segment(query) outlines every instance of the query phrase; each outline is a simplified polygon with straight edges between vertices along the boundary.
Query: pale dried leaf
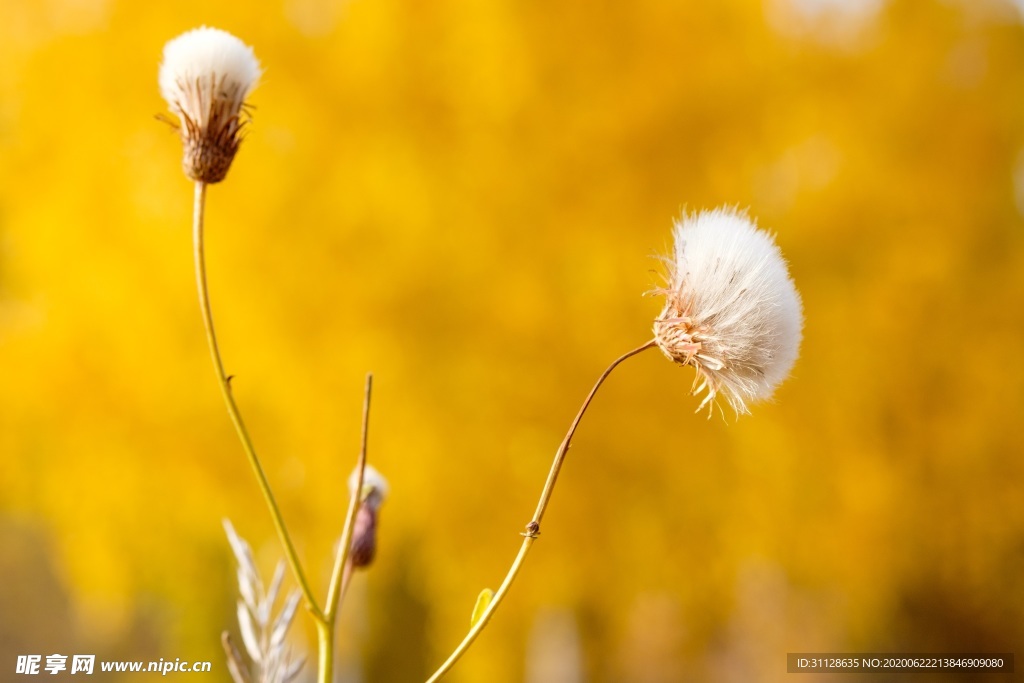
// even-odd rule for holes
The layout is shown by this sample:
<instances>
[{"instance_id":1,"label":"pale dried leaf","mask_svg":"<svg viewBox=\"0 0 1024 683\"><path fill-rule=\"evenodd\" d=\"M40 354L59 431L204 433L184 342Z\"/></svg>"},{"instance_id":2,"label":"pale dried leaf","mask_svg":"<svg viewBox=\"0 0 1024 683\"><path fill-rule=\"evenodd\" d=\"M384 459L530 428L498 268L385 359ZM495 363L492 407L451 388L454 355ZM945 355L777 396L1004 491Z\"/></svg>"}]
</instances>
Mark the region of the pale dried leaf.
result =
<instances>
[{"instance_id":1,"label":"pale dried leaf","mask_svg":"<svg viewBox=\"0 0 1024 683\"><path fill-rule=\"evenodd\" d=\"M259 663L262 661L262 655L259 643L250 613L242 601L238 601L237 606L237 616L243 643L248 653L254 662Z\"/></svg>"},{"instance_id":2,"label":"pale dried leaf","mask_svg":"<svg viewBox=\"0 0 1024 683\"><path fill-rule=\"evenodd\" d=\"M271 646L276 648L282 644L296 612L300 597L300 591L294 590L289 595L281 612L276 619L271 637Z\"/></svg>"},{"instance_id":3,"label":"pale dried leaf","mask_svg":"<svg viewBox=\"0 0 1024 683\"><path fill-rule=\"evenodd\" d=\"M255 595L262 593L262 585L249 544L237 534L229 519L225 518L222 523L239 567L239 586L243 595L251 605L256 606Z\"/></svg>"},{"instance_id":4,"label":"pale dried leaf","mask_svg":"<svg viewBox=\"0 0 1024 683\"><path fill-rule=\"evenodd\" d=\"M279 679L280 663L277 657L274 653L270 653L262 665L260 677L262 682L269 683L278 683Z\"/></svg>"},{"instance_id":5,"label":"pale dried leaf","mask_svg":"<svg viewBox=\"0 0 1024 683\"><path fill-rule=\"evenodd\" d=\"M232 549L240 566L244 567L249 574L258 575L255 565L250 547L247 542L238 535L229 519L225 518L222 522Z\"/></svg>"},{"instance_id":6,"label":"pale dried leaf","mask_svg":"<svg viewBox=\"0 0 1024 683\"><path fill-rule=\"evenodd\" d=\"M259 606L259 610L256 616L261 627L265 627L269 623L270 619L271 611L276 600L284 577L285 569L285 564L283 560L278 562L270 588L266 595L260 602Z\"/></svg>"},{"instance_id":7,"label":"pale dried leaf","mask_svg":"<svg viewBox=\"0 0 1024 683\"><path fill-rule=\"evenodd\" d=\"M305 663L305 658L299 658L298 660L290 663L287 667L281 680L281 683L289 683L297 677Z\"/></svg>"},{"instance_id":8,"label":"pale dried leaf","mask_svg":"<svg viewBox=\"0 0 1024 683\"><path fill-rule=\"evenodd\" d=\"M228 631L223 631L221 639L223 647L227 656L227 662L228 668L234 683L251 683L249 675L241 656L233 642Z\"/></svg>"},{"instance_id":9,"label":"pale dried leaf","mask_svg":"<svg viewBox=\"0 0 1024 683\"><path fill-rule=\"evenodd\" d=\"M237 577L239 588L239 593L251 612L255 613L258 608L257 587L252 579L240 564L237 571Z\"/></svg>"},{"instance_id":10,"label":"pale dried leaf","mask_svg":"<svg viewBox=\"0 0 1024 683\"><path fill-rule=\"evenodd\" d=\"M276 600L282 584L285 573L285 561L280 559L276 567L271 586L267 593L267 600L272 605Z\"/></svg>"}]
</instances>

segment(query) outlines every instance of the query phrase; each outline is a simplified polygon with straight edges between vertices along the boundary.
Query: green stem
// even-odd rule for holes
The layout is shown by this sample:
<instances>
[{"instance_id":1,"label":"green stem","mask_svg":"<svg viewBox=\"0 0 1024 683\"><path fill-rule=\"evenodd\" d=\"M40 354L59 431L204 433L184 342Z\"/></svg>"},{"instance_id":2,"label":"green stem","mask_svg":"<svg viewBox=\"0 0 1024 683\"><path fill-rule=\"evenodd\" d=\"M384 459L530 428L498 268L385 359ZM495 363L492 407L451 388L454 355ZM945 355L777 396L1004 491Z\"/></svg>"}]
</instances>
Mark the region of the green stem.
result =
<instances>
[{"instance_id":1,"label":"green stem","mask_svg":"<svg viewBox=\"0 0 1024 683\"><path fill-rule=\"evenodd\" d=\"M569 450L574 433L599 388L614 369L626 359L654 346L656 342L652 340L624 354L611 363L598 379L580 408L557 452L547 478L532 521L527 526L527 532L522 534L524 539L517 555L499 588L478 620L450 656L426 682L434 683L447 673L468 649L486 625L508 591L513 581L517 576L532 545L540 533L540 523L552 496L559 473Z\"/></svg>"},{"instance_id":2,"label":"green stem","mask_svg":"<svg viewBox=\"0 0 1024 683\"><path fill-rule=\"evenodd\" d=\"M356 514L361 502L367 455L369 413L372 389L372 375L367 375L364 398L361 446L356 471L356 484L352 491L329 585L323 620L317 622L319 653L318 683L331 683L333 672L333 654L334 632L337 613L351 574L352 566L348 560Z\"/></svg>"},{"instance_id":3,"label":"green stem","mask_svg":"<svg viewBox=\"0 0 1024 683\"><path fill-rule=\"evenodd\" d=\"M332 679L334 652L334 631L333 622L317 620L316 622L318 641L318 675L317 679L318 683L331 683Z\"/></svg>"},{"instance_id":4,"label":"green stem","mask_svg":"<svg viewBox=\"0 0 1024 683\"><path fill-rule=\"evenodd\" d=\"M333 622L340 602L343 573L348 560L357 510L361 502L367 456L368 430L369 413L372 388L372 375L367 375L365 388L361 445L356 471L356 482L351 495L341 538L339 544L330 582L326 606L324 611L328 621Z\"/></svg>"},{"instance_id":5,"label":"green stem","mask_svg":"<svg viewBox=\"0 0 1024 683\"><path fill-rule=\"evenodd\" d=\"M225 372L216 336L209 298L204 251L204 220L206 183L196 180L195 187L193 223L193 241L197 288L208 343L219 386L230 416L271 515L276 531L285 550L287 561L302 592L308 609L319 624L324 621L324 616L313 595L269 484L251 441L232 393L230 379Z\"/></svg>"}]
</instances>

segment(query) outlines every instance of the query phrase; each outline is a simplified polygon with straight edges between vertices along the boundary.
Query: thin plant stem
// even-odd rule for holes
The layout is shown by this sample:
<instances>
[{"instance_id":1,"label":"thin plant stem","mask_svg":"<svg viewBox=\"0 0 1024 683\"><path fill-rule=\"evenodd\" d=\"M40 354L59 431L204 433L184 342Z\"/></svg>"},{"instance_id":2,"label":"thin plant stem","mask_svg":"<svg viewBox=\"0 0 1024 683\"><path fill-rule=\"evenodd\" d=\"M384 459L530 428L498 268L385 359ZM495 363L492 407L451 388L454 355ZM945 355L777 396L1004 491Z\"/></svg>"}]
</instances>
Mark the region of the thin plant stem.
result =
<instances>
[{"instance_id":1,"label":"thin plant stem","mask_svg":"<svg viewBox=\"0 0 1024 683\"><path fill-rule=\"evenodd\" d=\"M339 592L339 603L344 600L351 578L354 572L354 568L351 561L347 561L344 566L345 567L341 581Z\"/></svg>"},{"instance_id":2,"label":"thin plant stem","mask_svg":"<svg viewBox=\"0 0 1024 683\"><path fill-rule=\"evenodd\" d=\"M325 620L316 622L318 634L319 655L317 683L331 683L333 679L334 642L337 612L326 616ZM342 573L340 587L337 591L337 602L336 607L340 605L346 593L353 570L352 562L346 559Z\"/></svg>"},{"instance_id":3,"label":"thin plant stem","mask_svg":"<svg viewBox=\"0 0 1024 683\"><path fill-rule=\"evenodd\" d=\"M357 510L361 503L367 456L369 416L372 388L372 374L368 374L366 379L364 399L361 443L356 472L356 481L350 499L341 539L339 543L329 585L323 620L318 622L319 660L318 683L330 683L332 679L334 631L338 609L345 592L352 569L349 559L350 549Z\"/></svg>"},{"instance_id":4,"label":"thin plant stem","mask_svg":"<svg viewBox=\"0 0 1024 683\"><path fill-rule=\"evenodd\" d=\"M361 502L367 458L369 416L372 388L372 375L367 375L364 398L361 444L356 470L356 484L352 492L346 516L341 539L338 547L331 578L325 610L325 614L329 620L336 614L340 601L340 589L342 582L343 571L348 559L356 515Z\"/></svg>"},{"instance_id":5,"label":"thin plant stem","mask_svg":"<svg viewBox=\"0 0 1024 683\"><path fill-rule=\"evenodd\" d=\"M533 517L533 523L539 526L551 498L560 470L569 450L573 436L591 402L604 381L617 366L627 359L655 346L657 342L652 339L644 344L624 354L611 363L598 379L581 406L557 452Z\"/></svg>"},{"instance_id":6,"label":"thin plant stem","mask_svg":"<svg viewBox=\"0 0 1024 683\"><path fill-rule=\"evenodd\" d=\"M268 508L291 570L303 594L307 607L318 623L324 622L324 615L317 603L306 577L263 469L254 448L232 393L230 378L226 375L216 336L208 289L204 249L204 222L206 183L197 180L195 186L193 224L193 241L197 288L208 343L219 386L229 414Z\"/></svg>"},{"instance_id":7,"label":"thin plant stem","mask_svg":"<svg viewBox=\"0 0 1024 683\"><path fill-rule=\"evenodd\" d=\"M318 640L318 664L317 683L331 683L333 674L334 644L334 631L333 624L325 620L316 620L316 624Z\"/></svg>"},{"instance_id":8,"label":"thin plant stem","mask_svg":"<svg viewBox=\"0 0 1024 683\"><path fill-rule=\"evenodd\" d=\"M468 649L485 626L507 593L513 581L520 571L527 554L540 533L540 523L552 496L557 479L570 447L571 441L582 418L601 385L614 369L625 360L655 346L656 342L651 340L619 357L608 366L598 379L584 401L571 425L556 454L538 503L533 519L527 526L527 531L523 533L524 539L517 555L503 581L486 608L461 642L447 659L426 682L434 683L447 673Z\"/></svg>"}]
</instances>

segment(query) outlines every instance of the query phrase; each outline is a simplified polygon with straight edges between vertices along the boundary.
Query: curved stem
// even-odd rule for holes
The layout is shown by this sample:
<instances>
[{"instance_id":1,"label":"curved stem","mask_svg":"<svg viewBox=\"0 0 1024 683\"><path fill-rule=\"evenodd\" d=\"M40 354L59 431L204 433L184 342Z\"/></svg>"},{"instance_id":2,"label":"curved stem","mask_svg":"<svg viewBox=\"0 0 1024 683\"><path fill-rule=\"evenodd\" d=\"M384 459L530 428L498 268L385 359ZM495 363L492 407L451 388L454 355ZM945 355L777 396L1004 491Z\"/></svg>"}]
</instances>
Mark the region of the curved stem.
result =
<instances>
[{"instance_id":1,"label":"curved stem","mask_svg":"<svg viewBox=\"0 0 1024 683\"><path fill-rule=\"evenodd\" d=\"M598 379L583 403L560 446L557 452L533 517L533 521L538 527L534 533L539 533L539 527L545 511L550 501L556 481L571 444L571 441L582 418L601 385L614 369L625 360L654 346L657 342L652 339L644 344L624 354L611 363Z\"/></svg>"},{"instance_id":2,"label":"curved stem","mask_svg":"<svg viewBox=\"0 0 1024 683\"><path fill-rule=\"evenodd\" d=\"M307 607L319 624L325 618L315 599L303 571L296 551L285 526L282 516L233 396L229 378L225 372L216 336L208 291L204 249L204 221L206 182L196 181L195 186L193 224L193 242L197 287L207 340L221 391L229 414L269 510L277 533L284 548L286 557L293 574L303 594Z\"/></svg>"},{"instance_id":3,"label":"curved stem","mask_svg":"<svg viewBox=\"0 0 1024 683\"><path fill-rule=\"evenodd\" d=\"M572 439L581 420L598 390L613 370L625 360L655 345L656 341L652 340L624 354L611 363L598 379L583 403L571 425L556 454L541 495L532 521L528 525L521 547L502 583L489 604L461 642L449 657L426 682L434 683L447 673L468 649L486 625L508 591L513 581L517 576L532 545L540 533L540 523L552 496L555 484L571 444Z\"/></svg>"}]
</instances>

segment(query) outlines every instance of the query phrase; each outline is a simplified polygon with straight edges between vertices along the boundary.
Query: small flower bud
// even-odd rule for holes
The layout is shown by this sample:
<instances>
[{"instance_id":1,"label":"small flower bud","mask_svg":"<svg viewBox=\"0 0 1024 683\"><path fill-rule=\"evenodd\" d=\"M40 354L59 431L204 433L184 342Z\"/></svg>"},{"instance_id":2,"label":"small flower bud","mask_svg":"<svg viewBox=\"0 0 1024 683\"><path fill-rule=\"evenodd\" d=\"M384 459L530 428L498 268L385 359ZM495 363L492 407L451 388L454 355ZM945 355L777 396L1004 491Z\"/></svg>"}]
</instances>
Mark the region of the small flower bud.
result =
<instances>
[{"instance_id":1,"label":"small flower bud","mask_svg":"<svg viewBox=\"0 0 1024 683\"><path fill-rule=\"evenodd\" d=\"M376 507L370 505L368 501L364 501L360 506L357 512L353 528L352 543L350 549L349 559L354 568L363 568L370 565L375 557L376 551L376 538L378 511Z\"/></svg>"},{"instance_id":2,"label":"small flower bud","mask_svg":"<svg viewBox=\"0 0 1024 683\"><path fill-rule=\"evenodd\" d=\"M742 213L726 208L683 216L675 225L675 257L669 261L668 286L657 291L666 297L665 307L654 324L655 341L666 356L677 363L695 367L700 381L693 394L708 391L698 410L711 403L720 392L738 414L748 412L747 402L766 399L788 375L798 355L803 320L801 300L788 273L787 266L771 235L760 229Z\"/></svg>"},{"instance_id":3,"label":"small flower bud","mask_svg":"<svg viewBox=\"0 0 1024 683\"><path fill-rule=\"evenodd\" d=\"M379 509L389 491L388 483L373 466L367 465L364 472L360 505L356 513L349 556L349 560L354 568L363 568L371 565L376 553L377 527ZM352 494L357 483L358 473L356 470L349 479L349 489Z\"/></svg>"},{"instance_id":4,"label":"small flower bud","mask_svg":"<svg viewBox=\"0 0 1024 683\"><path fill-rule=\"evenodd\" d=\"M180 120L179 128L184 146L183 167L188 178L207 183L215 183L224 179L238 150L241 132L247 119L244 109L245 98L256 86L261 75L261 69L252 49L233 35L218 29L203 27L185 33L166 44L159 72L160 90L170 109Z\"/></svg>"}]
</instances>

